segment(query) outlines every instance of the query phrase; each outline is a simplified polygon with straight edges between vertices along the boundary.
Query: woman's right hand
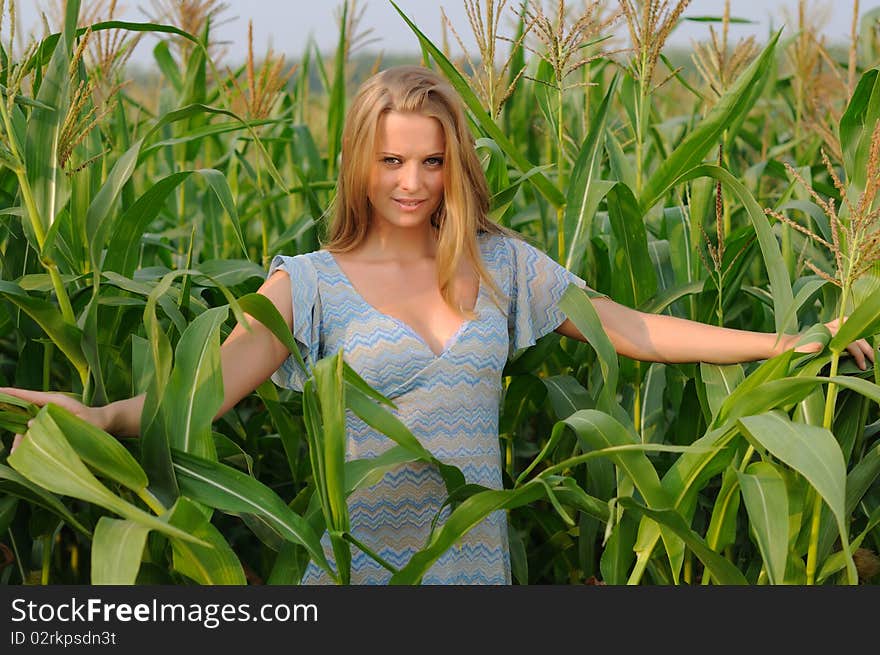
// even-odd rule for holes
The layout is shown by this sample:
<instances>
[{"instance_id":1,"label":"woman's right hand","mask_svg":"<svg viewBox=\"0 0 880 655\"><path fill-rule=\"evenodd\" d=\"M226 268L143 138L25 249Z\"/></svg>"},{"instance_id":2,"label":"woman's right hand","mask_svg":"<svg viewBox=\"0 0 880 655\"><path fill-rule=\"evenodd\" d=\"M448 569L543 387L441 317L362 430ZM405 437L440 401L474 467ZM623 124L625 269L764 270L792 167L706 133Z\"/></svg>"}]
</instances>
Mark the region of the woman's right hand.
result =
<instances>
[{"instance_id":1,"label":"woman's right hand","mask_svg":"<svg viewBox=\"0 0 880 655\"><path fill-rule=\"evenodd\" d=\"M25 389L0 387L0 392L16 397L41 407L49 403L57 405L69 411L76 416L90 423L103 430L107 429L105 413L102 408L88 407L74 398L63 393L34 391ZM23 438L23 435L16 434L12 445L11 452L15 450Z\"/></svg>"}]
</instances>

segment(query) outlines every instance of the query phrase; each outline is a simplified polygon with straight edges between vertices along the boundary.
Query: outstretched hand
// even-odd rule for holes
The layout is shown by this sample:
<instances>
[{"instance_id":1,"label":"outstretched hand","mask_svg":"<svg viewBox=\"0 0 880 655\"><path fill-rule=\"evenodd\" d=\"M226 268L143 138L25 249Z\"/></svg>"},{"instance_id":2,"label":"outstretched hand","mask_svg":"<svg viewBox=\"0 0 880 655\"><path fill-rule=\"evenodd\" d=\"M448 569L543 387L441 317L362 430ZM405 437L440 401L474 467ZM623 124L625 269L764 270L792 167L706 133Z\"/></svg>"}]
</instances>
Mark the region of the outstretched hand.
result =
<instances>
[{"instance_id":1,"label":"outstretched hand","mask_svg":"<svg viewBox=\"0 0 880 655\"><path fill-rule=\"evenodd\" d=\"M870 345L866 339L860 339L851 343L847 346L846 350L853 358L858 367L862 370L866 370L868 360L873 364L875 361L875 353L874 348ZM818 352L823 348L823 344L819 342L810 342L796 347L795 352L807 353L812 352ZM825 326L830 332L833 338L839 330L841 323L841 319L835 319L825 324ZM797 334L793 338L795 342L801 338Z\"/></svg>"},{"instance_id":2,"label":"outstretched hand","mask_svg":"<svg viewBox=\"0 0 880 655\"><path fill-rule=\"evenodd\" d=\"M13 388L0 387L0 392L16 397L41 407L50 403L57 405L88 422L104 430L102 414L99 408L88 407L74 398L65 394L56 392L44 392ZM15 434L11 449L11 453L15 450L23 439L23 435Z\"/></svg>"}]
</instances>

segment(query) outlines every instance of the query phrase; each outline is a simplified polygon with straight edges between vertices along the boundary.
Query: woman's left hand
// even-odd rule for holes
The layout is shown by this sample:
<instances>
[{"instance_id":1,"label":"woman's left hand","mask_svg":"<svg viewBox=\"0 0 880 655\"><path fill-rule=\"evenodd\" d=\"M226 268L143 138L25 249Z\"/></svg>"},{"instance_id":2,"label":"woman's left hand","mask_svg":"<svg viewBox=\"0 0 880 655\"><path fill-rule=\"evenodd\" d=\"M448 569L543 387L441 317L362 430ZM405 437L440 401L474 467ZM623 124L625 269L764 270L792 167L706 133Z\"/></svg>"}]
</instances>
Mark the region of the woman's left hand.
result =
<instances>
[{"instance_id":1,"label":"woman's left hand","mask_svg":"<svg viewBox=\"0 0 880 655\"><path fill-rule=\"evenodd\" d=\"M846 350L854 359L858 367L862 370L866 370L868 360L873 364L875 361L875 353L874 348L870 345L866 339L860 339L851 343L847 346ZM810 342L796 347L795 352L817 352L821 350L823 346L820 342ZM837 334L841 324L840 319L836 319L825 324L826 328L831 332L832 337ZM794 334L793 339L795 343L801 338Z\"/></svg>"}]
</instances>

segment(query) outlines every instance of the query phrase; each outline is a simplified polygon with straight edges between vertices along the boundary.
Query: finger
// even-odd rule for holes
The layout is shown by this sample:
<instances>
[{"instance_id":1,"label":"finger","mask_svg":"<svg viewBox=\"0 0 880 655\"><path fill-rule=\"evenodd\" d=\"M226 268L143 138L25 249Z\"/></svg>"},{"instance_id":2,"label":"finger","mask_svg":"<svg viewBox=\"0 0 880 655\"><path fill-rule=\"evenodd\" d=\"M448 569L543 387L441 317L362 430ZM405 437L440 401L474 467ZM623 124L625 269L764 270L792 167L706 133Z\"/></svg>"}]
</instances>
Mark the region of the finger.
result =
<instances>
[{"instance_id":1,"label":"finger","mask_svg":"<svg viewBox=\"0 0 880 655\"><path fill-rule=\"evenodd\" d=\"M0 388L0 390L4 393L41 406L48 402L50 394L42 392L16 388L5 388Z\"/></svg>"},{"instance_id":2,"label":"finger","mask_svg":"<svg viewBox=\"0 0 880 655\"><path fill-rule=\"evenodd\" d=\"M867 339L862 339L858 342L862 350L865 354L868 360L870 360L873 364L875 361L875 350L871 344L869 343Z\"/></svg>"},{"instance_id":3,"label":"finger","mask_svg":"<svg viewBox=\"0 0 880 655\"><path fill-rule=\"evenodd\" d=\"M873 349L866 339L860 339L850 344L853 354L857 351L861 353L866 359L866 361L874 362L874 354Z\"/></svg>"},{"instance_id":4,"label":"finger","mask_svg":"<svg viewBox=\"0 0 880 655\"><path fill-rule=\"evenodd\" d=\"M861 370L866 370L865 355L860 346L855 342L847 346L847 351L852 355L856 363Z\"/></svg>"},{"instance_id":5,"label":"finger","mask_svg":"<svg viewBox=\"0 0 880 655\"><path fill-rule=\"evenodd\" d=\"M23 439L23 435L17 434L15 434L14 437L13 442L11 446L10 453L14 452L19 445Z\"/></svg>"}]
</instances>

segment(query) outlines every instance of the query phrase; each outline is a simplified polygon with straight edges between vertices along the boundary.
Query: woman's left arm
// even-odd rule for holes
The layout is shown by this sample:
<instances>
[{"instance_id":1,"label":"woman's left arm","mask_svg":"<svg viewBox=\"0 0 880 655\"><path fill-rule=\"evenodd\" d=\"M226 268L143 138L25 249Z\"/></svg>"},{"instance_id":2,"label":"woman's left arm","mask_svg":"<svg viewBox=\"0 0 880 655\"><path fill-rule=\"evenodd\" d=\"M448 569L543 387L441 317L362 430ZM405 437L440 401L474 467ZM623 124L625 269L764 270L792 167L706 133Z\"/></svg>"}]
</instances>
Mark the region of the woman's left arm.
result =
<instances>
[{"instance_id":1,"label":"woman's left arm","mask_svg":"<svg viewBox=\"0 0 880 655\"><path fill-rule=\"evenodd\" d=\"M768 359L796 346L801 335L781 335L719 327L670 316L637 311L606 298L597 298L592 301L604 329L617 353L636 360L669 363L703 362L721 364L729 364ZM862 338L846 347L861 370L866 369L866 359L875 362L874 349ZM571 321L567 319L555 330L562 335L586 341ZM815 352L821 349L821 343L814 342L798 346L797 352ZM838 324L837 320L826 324L833 335L837 332Z\"/></svg>"}]
</instances>

